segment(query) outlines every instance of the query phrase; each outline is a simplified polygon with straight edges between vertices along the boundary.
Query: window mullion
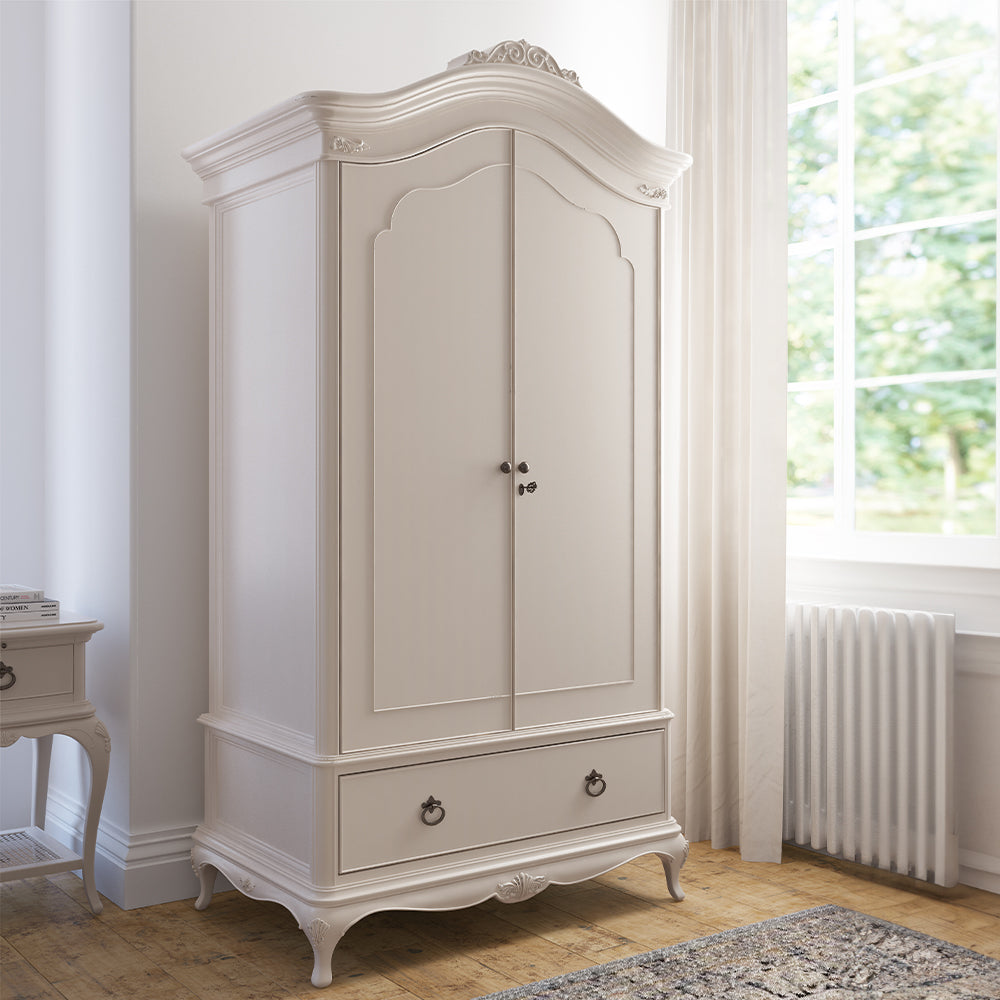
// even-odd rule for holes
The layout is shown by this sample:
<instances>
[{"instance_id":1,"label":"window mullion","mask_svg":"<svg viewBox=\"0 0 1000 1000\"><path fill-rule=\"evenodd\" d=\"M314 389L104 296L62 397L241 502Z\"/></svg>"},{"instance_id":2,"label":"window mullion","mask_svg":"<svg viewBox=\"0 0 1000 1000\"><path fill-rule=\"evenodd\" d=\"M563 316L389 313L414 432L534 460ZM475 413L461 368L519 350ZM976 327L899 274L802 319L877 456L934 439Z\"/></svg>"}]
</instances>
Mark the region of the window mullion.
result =
<instances>
[{"instance_id":1,"label":"window mullion","mask_svg":"<svg viewBox=\"0 0 1000 1000\"><path fill-rule=\"evenodd\" d=\"M995 338L994 363L997 369L994 387L994 503L994 530L1000 543L1000 316L995 321ZM1000 155L998 155L996 169L996 195L995 206L997 214L994 231L995 235L995 246L1000 244ZM1000 272L994 260L995 280L994 304L1000 301ZM1000 116L998 116L995 127L996 150L1000 153ZM998 30L995 47L996 58L1000 64L1000 30ZM1000 78L996 84L1000 88Z\"/></svg>"},{"instance_id":2,"label":"window mullion","mask_svg":"<svg viewBox=\"0 0 1000 1000\"><path fill-rule=\"evenodd\" d=\"M838 148L839 172L839 204L835 284L835 315L834 374L836 389L834 406L835 442L834 496L836 529L842 537L853 531L855 506L855 414L854 385L855 363L855 268L854 211L855 195L854 162L855 138L854 111L855 105L854 0L840 0L838 24L838 89L840 96Z\"/></svg>"},{"instance_id":3,"label":"window mullion","mask_svg":"<svg viewBox=\"0 0 1000 1000\"><path fill-rule=\"evenodd\" d=\"M994 505L994 530L1000 542L1000 318L996 319L994 361L997 370L994 385ZM995 246L1000 244L1000 156L997 156L996 181L996 204L997 217L995 228ZM1000 302L1000 270L994 265L995 275L995 294L994 303ZM995 135L997 151L1000 151L1000 116L998 116ZM997 44L996 48L998 60L1000 60L1000 30L998 30Z\"/></svg>"}]
</instances>

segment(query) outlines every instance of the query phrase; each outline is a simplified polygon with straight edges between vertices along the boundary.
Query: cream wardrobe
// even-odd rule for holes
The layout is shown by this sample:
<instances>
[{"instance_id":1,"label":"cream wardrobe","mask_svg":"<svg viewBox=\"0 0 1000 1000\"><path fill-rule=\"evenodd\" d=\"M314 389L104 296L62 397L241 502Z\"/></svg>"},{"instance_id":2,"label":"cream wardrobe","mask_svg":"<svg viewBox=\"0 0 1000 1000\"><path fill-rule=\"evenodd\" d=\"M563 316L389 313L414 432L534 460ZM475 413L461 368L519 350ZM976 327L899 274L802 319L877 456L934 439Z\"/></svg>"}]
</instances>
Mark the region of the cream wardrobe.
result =
<instances>
[{"instance_id":1,"label":"cream wardrobe","mask_svg":"<svg viewBox=\"0 0 1000 1000\"><path fill-rule=\"evenodd\" d=\"M659 573L660 363L663 322L661 243L669 186L690 161L642 140L592 98L542 50L519 41L457 59L446 73L387 95L307 93L186 151L211 207L212 445L212 638L205 816L192 855L207 906L218 870L249 896L278 901L291 910L314 947L314 985L330 983L332 950L349 925L375 910L455 908L494 897L513 903L554 884L583 880L646 852L659 854L674 898L687 845L669 809L668 707L663 703Z\"/></svg>"}]
</instances>

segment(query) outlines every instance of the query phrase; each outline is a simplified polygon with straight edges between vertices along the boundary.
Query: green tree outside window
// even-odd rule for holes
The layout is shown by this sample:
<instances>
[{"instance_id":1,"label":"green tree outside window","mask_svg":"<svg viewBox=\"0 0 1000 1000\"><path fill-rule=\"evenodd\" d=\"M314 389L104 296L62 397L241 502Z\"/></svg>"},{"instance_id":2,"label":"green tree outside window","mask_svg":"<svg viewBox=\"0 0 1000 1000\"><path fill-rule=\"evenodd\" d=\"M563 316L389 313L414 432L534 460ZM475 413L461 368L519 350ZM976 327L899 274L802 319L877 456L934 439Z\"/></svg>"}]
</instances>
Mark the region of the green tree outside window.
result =
<instances>
[{"instance_id":1,"label":"green tree outside window","mask_svg":"<svg viewBox=\"0 0 1000 1000\"><path fill-rule=\"evenodd\" d=\"M838 516L835 496L848 490L853 527L860 531L992 535L997 533L997 324L996 320L997 116L996 8L992 2L943 5L916 0L789 0L789 423L788 446L789 524L832 527ZM849 449L836 434L849 436Z\"/></svg>"}]
</instances>

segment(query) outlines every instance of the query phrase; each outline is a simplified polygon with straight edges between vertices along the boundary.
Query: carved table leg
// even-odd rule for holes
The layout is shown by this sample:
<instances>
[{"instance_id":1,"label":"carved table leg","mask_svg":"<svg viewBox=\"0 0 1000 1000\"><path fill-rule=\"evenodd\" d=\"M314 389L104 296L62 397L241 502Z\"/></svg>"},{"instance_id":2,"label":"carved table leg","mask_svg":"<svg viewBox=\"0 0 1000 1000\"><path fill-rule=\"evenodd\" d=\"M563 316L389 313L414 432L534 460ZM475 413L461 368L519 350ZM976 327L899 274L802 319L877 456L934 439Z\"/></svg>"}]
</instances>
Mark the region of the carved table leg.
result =
<instances>
[{"instance_id":1,"label":"carved table leg","mask_svg":"<svg viewBox=\"0 0 1000 1000\"><path fill-rule=\"evenodd\" d=\"M100 815L108 779L110 760L110 737L102 722L94 716L63 730L64 734L76 740L86 752L91 768L91 784L83 835L82 858L82 874L86 894L94 913L101 913L104 906L96 889L94 868L95 864L96 842Z\"/></svg>"},{"instance_id":2,"label":"carved table leg","mask_svg":"<svg viewBox=\"0 0 1000 1000\"><path fill-rule=\"evenodd\" d=\"M333 980L332 967L332 955L346 929L344 926L333 926L324 918L314 914L310 920L300 922L300 927L306 935L313 949L314 957L314 966L311 979L313 986L320 988L329 986Z\"/></svg>"},{"instance_id":3,"label":"carved table leg","mask_svg":"<svg viewBox=\"0 0 1000 1000\"><path fill-rule=\"evenodd\" d=\"M668 889L672 897L678 901L683 900L685 895L679 884L679 871L687 859L689 848L688 842L683 839L676 852L665 853L656 852L663 866Z\"/></svg>"}]
</instances>

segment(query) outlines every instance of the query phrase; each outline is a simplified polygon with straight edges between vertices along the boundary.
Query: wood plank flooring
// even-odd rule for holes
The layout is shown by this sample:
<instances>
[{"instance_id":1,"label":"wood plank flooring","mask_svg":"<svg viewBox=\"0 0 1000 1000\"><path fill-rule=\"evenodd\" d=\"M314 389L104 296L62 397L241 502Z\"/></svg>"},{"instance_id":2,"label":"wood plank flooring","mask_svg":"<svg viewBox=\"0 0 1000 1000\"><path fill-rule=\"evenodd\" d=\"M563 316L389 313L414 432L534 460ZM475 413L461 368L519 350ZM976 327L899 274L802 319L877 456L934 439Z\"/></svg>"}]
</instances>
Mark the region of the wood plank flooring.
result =
<instances>
[{"instance_id":1,"label":"wood plank flooring","mask_svg":"<svg viewBox=\"0 0 1000 1000\"><path fill-rule=\"evenodd\" d=\"M734 850L714 851L706 844L694 844L680 880L687 896L680 904L669 898L658 859L646 856L593 880L569 887L553 886L536 898L509 907L494 900L466 910L436 913L391 912L372 915L350 929L334 953L334 983L323 991L311 987L312 951L290 914L279 905L251 900L237 892L219 893L205 912L194 911L192 899L127 912L106 901L102 916L90 913L80 880L71 873L7 883L0 887L0 996L3 1000L262 1000L334 997L341 1000L463 1000L821 904L834 903L878 916L1000 959L1000 896L960 886L951 891L787 848L781 865L745 864Z\"/></svg>"}]
</instances>

